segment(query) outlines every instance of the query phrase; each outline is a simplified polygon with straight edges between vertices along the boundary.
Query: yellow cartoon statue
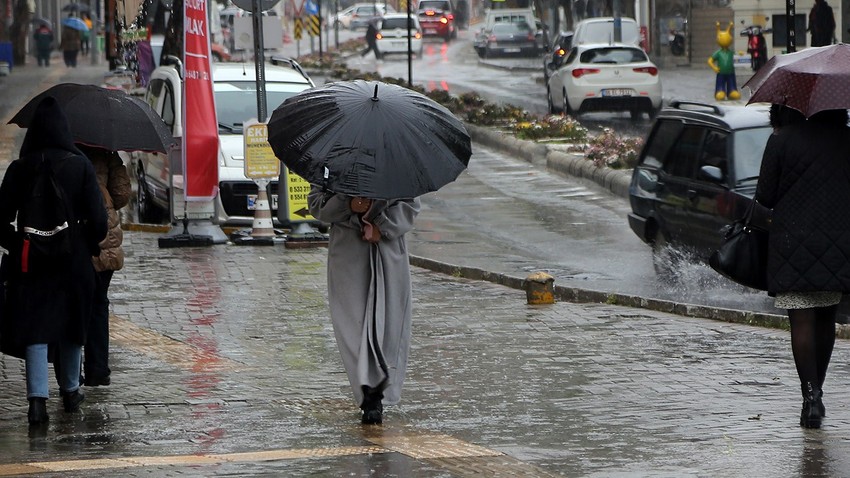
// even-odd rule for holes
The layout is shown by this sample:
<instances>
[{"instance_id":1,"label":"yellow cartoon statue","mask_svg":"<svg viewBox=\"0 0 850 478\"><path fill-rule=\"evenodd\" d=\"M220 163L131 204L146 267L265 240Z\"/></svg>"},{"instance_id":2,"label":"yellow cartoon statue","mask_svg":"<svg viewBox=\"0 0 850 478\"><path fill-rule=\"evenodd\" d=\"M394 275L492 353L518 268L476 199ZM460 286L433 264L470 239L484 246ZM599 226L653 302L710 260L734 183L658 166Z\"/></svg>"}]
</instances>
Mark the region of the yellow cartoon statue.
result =
<instances>
[{"instance_id":1,"label":"yellow cartoon statue","mask_svg":"<svg viewBox=\"0 0 850 478\"><path fill-rule=\"evenodd\" d=\"M732 48L733 38L731 32L734 23L730 22L726 30L721 30L719 21L716 25L717 36L716 41L721 48L712 54L708 61L709 66L716 72L716 78L715 97L718 101L726 99L736 100L740 98L740 93L737 88L734 66L734 53Z\"/></svg>"}]
</instances>

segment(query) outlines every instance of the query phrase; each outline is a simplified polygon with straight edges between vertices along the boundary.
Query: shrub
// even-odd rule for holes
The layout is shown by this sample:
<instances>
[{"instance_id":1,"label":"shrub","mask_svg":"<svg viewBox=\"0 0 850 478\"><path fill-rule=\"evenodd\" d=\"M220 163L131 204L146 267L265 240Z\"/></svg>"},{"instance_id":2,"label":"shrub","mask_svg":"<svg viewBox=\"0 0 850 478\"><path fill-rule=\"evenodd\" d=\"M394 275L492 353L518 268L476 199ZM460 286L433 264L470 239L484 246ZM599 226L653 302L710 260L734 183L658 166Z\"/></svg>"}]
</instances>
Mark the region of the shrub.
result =
<instances>
[{"instance_id":1,"label":"shrub","mask_svg":"<svg viewBox=\"0 0 850 478\"><path fill-rule=\"evenodd\" d=\"M638 156L643 143L643 138L619 138L611 128L604 128L603 133L591 139L586 150L586 158L593 161L595 165L599 167L622 168L632 168L636 165Z\"/></svg>"},{"instance_id":2,"label":"shrub","mask_svg":"<svg viewBox=\"0 0 850 478\"><path fill-rule=\"evenodd\" d=\"M544 117L516 123L514 126L514 130L518 138L531 140L548 139L562 140L563 142L574 143L583 143L587 140L588 130L584 127L576 120L569 116L549 115Z\"/></svg>"}]
</instances>

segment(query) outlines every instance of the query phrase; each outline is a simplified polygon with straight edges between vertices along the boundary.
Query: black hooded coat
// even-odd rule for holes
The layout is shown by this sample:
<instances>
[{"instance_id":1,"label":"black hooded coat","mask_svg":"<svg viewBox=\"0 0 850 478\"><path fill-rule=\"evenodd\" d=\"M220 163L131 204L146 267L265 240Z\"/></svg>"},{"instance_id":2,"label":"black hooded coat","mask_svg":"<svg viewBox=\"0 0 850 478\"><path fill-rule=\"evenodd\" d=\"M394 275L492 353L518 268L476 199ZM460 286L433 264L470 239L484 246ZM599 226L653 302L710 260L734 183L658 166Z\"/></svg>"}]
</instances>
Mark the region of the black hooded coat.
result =
<instances>
[{"instance_id":1,"label":"black hooded coat","mask_svg":"<svg viewBox=\"0 0 850 478\"><path fill-rule=\"evenodd\" d=\"M43 343L52 344L62 339L82 346L85 342L87 325L91 312L95 282L95 273L91 258L99 254L99 242L106 236L108 220L92 163L75 147L65 114L54 98L48 97L39 104L21 147L20 158L10 164L0 185L0 245L10 253L2 258L2 277L6 285L6 302L0 315L0 352L22 358L27 345ZM68 264L47 272L21 272L21 249L23 238L13 225L19 210L27 199L34 179L36 167L43 158L50 163L57 182L62 188L78 225L73 238L73 256Z\"/></svg>"}]
</instances>

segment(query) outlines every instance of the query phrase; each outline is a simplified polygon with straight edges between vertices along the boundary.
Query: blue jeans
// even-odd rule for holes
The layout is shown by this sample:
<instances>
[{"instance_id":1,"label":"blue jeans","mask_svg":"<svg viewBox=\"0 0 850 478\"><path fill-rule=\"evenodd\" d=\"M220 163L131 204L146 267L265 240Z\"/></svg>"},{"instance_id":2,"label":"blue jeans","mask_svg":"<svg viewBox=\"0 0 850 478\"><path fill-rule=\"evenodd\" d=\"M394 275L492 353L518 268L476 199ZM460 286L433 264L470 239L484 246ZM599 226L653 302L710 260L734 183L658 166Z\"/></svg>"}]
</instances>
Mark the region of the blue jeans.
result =
<instances>
[{"instance_id":1,"label":"blue jeans","mask_svg":"<svg viewBox=\"0 0 850 478\"><path fill-rule=\"evenodd\" d=\"M27 391L27 398L39 397L44 398L49 398L48 357L48 344L35 344L27 346L25 356ZM81 346L63 342L57 345L57 352L60 369L57 374L61 392L72 393L79 389L79 385L81 358Z\"/></svg>"}]
</instances>

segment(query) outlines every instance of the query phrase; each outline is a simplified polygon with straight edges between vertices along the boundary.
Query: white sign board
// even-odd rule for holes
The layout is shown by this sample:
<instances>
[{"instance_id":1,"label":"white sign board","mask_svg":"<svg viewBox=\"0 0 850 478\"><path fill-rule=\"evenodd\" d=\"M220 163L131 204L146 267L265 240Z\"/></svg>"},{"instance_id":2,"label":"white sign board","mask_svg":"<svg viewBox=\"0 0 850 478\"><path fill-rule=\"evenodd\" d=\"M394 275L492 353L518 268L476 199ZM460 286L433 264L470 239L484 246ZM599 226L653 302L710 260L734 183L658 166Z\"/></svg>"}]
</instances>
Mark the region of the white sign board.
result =
<instances>
[{"instance_id":1,"label":"white sign board","mask_svg":"<svg viewBox=\"0 0 850 478\"><path fill-rule=\"evenodd\" d=\"M233 33L233 37L235 41L234 46L235 50L248 50L253 51L254 47L253 32L253 21L252 16L234 17ZM283 47L283 29L280 16L263 16L263 41L265 49L278 49Z\"/></svg>"}]
</instances>

